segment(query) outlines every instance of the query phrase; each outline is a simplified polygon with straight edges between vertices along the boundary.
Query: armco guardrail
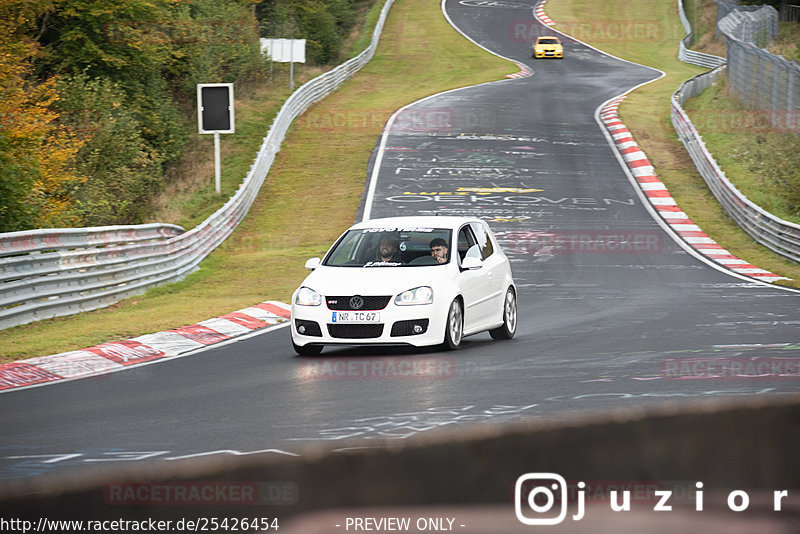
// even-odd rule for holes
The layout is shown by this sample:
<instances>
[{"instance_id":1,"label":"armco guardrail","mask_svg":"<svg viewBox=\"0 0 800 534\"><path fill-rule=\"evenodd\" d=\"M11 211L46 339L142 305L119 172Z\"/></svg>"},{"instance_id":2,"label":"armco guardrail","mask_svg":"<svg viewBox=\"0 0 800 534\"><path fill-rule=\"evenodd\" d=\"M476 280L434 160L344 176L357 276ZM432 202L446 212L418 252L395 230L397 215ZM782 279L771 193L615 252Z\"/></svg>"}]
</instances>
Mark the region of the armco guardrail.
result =
<instances>
[{"instance_id":1,"label":"armco guardrail","mask_svg":"<svg viewBox=\"0 0 800 534\"><path fill-rule=\"evenodd\" d=\"M182 234L184 230L181 226L166 224L156 223L133 226L115 226L84 228L58 229L43 229L0 234L0 257L58 249L67 249L105 246L167 238Z\"/></svg>"},{"instance_id":2,"label":"armco guardrail","mask_svg":"<svg viewBox=\"0 0 800 534\"><path fill-rule=\"evenodd\" d=\"M679 137L708 186L729 216L739 224L753 239L777 253L796 262L800 262L800 225L783 220L769 213L747 199L727 178L705 146L702 139L682 107L686 100L698 94L712 83L724 70L724 66L685 82L672 97L671 112L672 123Z\"/></svg>"},{"instance_id":3,"label":"armco guardrail","mask_svg":"<svg viewBox=\"0 0 800 534\"><path fill-rule=\"evenodd\" d=\"M728 179L706 147L695 127L682 107L686 100L699 94L713 83L725 69L725 65L721 64L710 72L699 75L686 82L671 96L671 121L680 139L686 148L699 172L718 201L729 216L753 239L777 253L794 261L800 262L800 225L783 220L769 213L747 199ZM683 9L682 0L678 0L680 17L687 32L691 37L691 29ZM683 57L679 58L693 64ZM681 49L685 48L682 40Z\"/></svg>"},{"instance_id":4,"label":"armco guardrail","mask_svg":"<svg viewBox=\"0 0 800 534\"><path fill-rule=\"evenodd\" d=\"M693 39L693 32L689 21L685 13L682 0L678 0L679 12L681 22L687 35L679 42L679 52L678 56L681 61L698 66L709 68L715 68L726 63L726 59L722 57L694 51L688 48Z\"/></svg>"},{"instance_id":5,"label":"armco guardrail","mask_svg":"<svg viewBox=\"0 0 800 534\"><path fill-rule=\"evenodd\" d=\"M161 246L168 240L183 235L184 229L176 225L150 224L135 226L118 226L70 229L50 229L0 234L0 326L10 326L43 318L97 308L114 302L116 297L127 295L139 279L157 276L158 270L155 264L141 263L142 252ZM85 292L98 291L97 299L91 300L84 299Z\"/></svg>"},{"instance_id":6,"label":"armco guardrail","mask_svg":"<svg viewBox=\"0 0 800 534\"><path fill-rule=\"evenodd\" d=\"M261 186L292 122L311 105L329 94L373 58L389 10L394 0L386 0L368 48L356 57L306 83L289 97L274 120L248 173L236 193L217 211L197 227L187 232L174 225L149 225L70 229L52 229L0 234L0 329L48 318L101 308L157 285L177 281L193 271L208 254L230 235L247 213Z\"/></svg>"}]
</instances>

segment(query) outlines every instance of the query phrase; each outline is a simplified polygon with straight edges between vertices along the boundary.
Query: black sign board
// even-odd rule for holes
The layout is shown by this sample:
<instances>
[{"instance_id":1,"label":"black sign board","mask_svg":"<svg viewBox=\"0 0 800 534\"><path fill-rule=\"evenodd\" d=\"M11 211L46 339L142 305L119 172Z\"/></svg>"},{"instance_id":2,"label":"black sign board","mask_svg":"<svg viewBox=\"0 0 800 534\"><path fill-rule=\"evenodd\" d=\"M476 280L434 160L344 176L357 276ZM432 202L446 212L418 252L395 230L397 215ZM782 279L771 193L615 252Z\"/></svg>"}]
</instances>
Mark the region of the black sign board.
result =
<instances>
[{"instance_id":1,"label":"black sign board","mask_svg":"<svg viewBox=\"0 0 800 534\"><path fill-rule=\"evenodd\" d=\"M233 84L198 84L198 117L200 133L234 133L233 97Z\"/></svg>"}]
</instances>

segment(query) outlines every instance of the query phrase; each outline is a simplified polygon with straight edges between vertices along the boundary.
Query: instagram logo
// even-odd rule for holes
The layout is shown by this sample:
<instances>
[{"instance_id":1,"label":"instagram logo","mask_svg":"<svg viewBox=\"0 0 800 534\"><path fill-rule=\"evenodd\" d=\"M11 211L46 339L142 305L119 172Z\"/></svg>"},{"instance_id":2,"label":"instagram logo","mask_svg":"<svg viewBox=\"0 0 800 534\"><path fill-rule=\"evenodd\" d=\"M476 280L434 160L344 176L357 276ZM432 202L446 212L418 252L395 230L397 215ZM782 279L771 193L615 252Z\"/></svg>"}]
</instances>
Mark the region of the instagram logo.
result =
<instances>
[{"instance_id":1,"label":"instagram logo","mask_svg":"<svg viewBox=\"0 0 800 534\"><path fill-rule=\"evenodd\" d=\"M519 521L527 525L554 525L563 522L567 513L567 487L566 480L560 475L553 473L528 473L519 477L516 482L514 498L516 515ZM537 515L528 517L524 512L522 503L527 503L530 510ZM554 510L557 503L558 509Z\"/></svg>"}]
</instances>

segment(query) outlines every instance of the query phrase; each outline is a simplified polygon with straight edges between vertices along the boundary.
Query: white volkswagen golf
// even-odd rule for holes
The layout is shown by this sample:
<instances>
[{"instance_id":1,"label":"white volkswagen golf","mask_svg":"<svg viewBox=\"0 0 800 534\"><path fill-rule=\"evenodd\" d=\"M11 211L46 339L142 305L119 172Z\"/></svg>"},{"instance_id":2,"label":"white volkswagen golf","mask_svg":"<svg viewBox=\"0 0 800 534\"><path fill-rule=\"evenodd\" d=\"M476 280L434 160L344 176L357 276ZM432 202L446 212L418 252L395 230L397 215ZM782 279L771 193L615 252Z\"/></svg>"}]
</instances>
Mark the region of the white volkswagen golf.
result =
<instances>
[{"instance_id":1,"label":"white volkswagen golf","mask_svg":"<svg viewBox=\"0 0 800 534\"><path fill-rule=\"evenodd\" d=\"M291 338L296 352L301 355L319 354L325 345L379 344L424 346L439 345L446 349L456 349L464 336L487 331L496 339L510 339L515 335L517 320L517 294L508 260L485 222L471 218L430 216L426 217L400 217L368 220L354 225L341 236L322 259L312 258L306 262L306 269L312 272L292 295L291 318Z\"/></svg>"}]
</instances>

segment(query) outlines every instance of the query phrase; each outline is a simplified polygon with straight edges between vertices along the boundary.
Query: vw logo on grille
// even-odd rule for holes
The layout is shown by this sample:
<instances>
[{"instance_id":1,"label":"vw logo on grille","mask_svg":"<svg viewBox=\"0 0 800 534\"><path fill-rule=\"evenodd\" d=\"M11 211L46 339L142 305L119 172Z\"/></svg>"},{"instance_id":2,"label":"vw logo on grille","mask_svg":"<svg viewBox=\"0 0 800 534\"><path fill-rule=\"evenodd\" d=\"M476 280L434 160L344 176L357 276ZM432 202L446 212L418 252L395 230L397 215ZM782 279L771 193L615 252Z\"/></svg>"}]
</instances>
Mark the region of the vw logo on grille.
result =
<instances>
[{"instance_id":1,"label":"vw logo on grille","mask_svg":"<svg viewBox=\"0 0 800 534\"><path fill-rule=\"evenodd\" d=\"M364 305L364 299L360 296L355 296L350 299L349 303L351 309L356 310L361 309Z\"/></svg>"}]
</instances>

